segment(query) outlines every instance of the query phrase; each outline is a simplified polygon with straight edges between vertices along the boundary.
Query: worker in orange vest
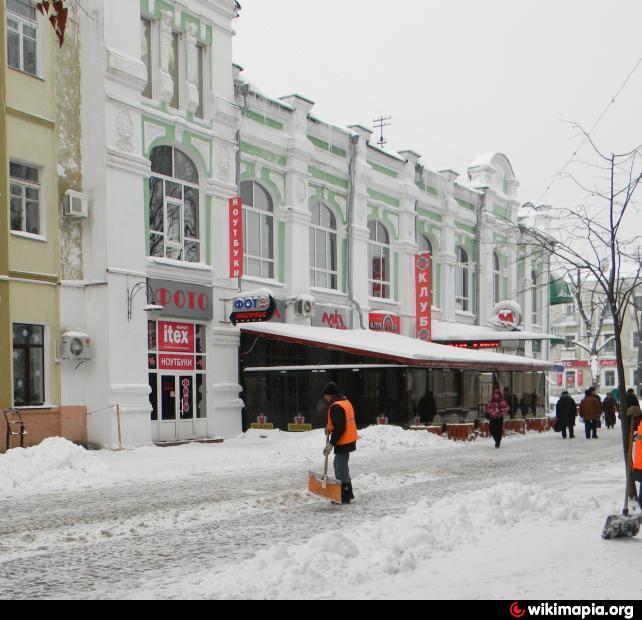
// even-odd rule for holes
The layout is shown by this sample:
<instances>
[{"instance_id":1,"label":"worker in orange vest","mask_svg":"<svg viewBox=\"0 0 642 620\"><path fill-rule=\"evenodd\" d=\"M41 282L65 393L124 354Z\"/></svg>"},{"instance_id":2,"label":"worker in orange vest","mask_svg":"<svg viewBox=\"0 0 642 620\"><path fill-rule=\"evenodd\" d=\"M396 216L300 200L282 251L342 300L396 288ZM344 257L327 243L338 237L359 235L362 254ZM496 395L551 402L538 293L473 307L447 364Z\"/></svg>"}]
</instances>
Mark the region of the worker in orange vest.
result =
<instances>
[{"instance_id":1,"label":"worker in orange vest","mask_svg":"<svg viewBox=\"0 0 642 620\"><path fill-rule=\"evenodd\" d=\"M637 406L630 406L627 411L627 415L630 416L630 424L637 424L637 429L633 436L634 443L633 452L633 480L640 483L640 487L638 495L638 503L642 503L642 410Z\"/></svg>"},{"instance_id":2,"label":"worker in orange vest","mask_svg":"<svg viewBox=\"0 0 642 620\"><path fill-rule=\"evenodd\" d=\"M341 394L336 384L332 382L326 385L323 391L324 398L328 404L327 430L329 441L324 449L324 456L328 456L334 448L335 457L334 463L335 478L341 482L341 492L342 504L349 504L354 498L349 468L350 453L356 451L356 444L358 439L354 408L347 398Z\"/></svg>"}]
</instances>

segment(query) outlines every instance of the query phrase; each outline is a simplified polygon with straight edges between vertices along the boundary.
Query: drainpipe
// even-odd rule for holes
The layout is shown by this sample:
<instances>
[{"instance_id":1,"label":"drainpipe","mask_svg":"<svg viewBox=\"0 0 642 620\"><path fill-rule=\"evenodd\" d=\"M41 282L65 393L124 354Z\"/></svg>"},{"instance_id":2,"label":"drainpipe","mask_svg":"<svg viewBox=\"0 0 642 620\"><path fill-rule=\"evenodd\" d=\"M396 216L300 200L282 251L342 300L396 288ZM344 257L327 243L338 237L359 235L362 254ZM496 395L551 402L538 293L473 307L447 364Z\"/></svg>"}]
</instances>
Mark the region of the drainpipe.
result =
<instances>
[{"instance_id":1,"label":"drainpipe","mask_svg":"<svg viewBox=\"0 0 642 620\"><path fill-rule=\"evenodd\" d=\"M360 328L366 330L363 317L363 312L359 303L354 297L353 284L352 258L353 252L353 228L355 193L355 175L356 177L355 165L358 149L359 136L355 134L350 139L352 152L349 165L350 187L347 209L347 235L348 239L347 252L347 289L348 298L352 306L356 308L359 318Z\"/></svg>"},{"instance_id":2,"label":"drainpipe","mask_svg":"<svg viewBox=\"0 0 642 620\"><path fill-rule=\"evenodd\" d=\"M481 251L482 241L481 234L482 214L485 209L487 195L485 190L482 194L480 207L477 210L476 217L477 221L476 238L477 245L476 268L477 309L476 316L476 325L481 326L481 295L482 291L481 272Z\"/></svg>"}]
</instances>

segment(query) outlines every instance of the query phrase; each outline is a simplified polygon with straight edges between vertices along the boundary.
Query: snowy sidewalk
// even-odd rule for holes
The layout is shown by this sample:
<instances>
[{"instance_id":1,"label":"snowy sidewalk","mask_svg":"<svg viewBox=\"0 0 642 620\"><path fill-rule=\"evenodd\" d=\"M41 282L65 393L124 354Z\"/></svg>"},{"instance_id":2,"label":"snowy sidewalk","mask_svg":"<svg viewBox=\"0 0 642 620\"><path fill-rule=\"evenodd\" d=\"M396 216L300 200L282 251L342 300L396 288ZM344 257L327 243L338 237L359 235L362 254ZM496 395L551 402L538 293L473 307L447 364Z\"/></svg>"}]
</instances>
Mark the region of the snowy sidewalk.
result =
<instances>
[{"instance_id":1,"label":"snowy sidewalk","mask_svg":"<svg viewBox=\"0 0 642 620\"><path fill-rule=\"evenodd\" d=\"M0 527L0 587L7 597L204 598L335 598L349 594L356 598L628 598L635 596L641 540L604 541L599 537L607 514L619 513L624 481L619 430L602 432L599 441L566 440L553 433L506 438L500 450L493 450L490 439L459 445L432 435L382 427L365 430L360 448L351 461L357 502L348 507L334 507L305 493L306 470L320 468L323 437L319 432L298 436L275 433L254 433L224 444L76 454L65 462L83 461L76 474L56 476L51 468L30 490L23 480L0 492L0 509L5 516ZM591 586L579 576L584 568L599 575ZM8 472L7 458L20 459L10 454L0 458L0 480ZM31 591L16 588L15 583L33 584Z\"/></svg>"}]
</instances>

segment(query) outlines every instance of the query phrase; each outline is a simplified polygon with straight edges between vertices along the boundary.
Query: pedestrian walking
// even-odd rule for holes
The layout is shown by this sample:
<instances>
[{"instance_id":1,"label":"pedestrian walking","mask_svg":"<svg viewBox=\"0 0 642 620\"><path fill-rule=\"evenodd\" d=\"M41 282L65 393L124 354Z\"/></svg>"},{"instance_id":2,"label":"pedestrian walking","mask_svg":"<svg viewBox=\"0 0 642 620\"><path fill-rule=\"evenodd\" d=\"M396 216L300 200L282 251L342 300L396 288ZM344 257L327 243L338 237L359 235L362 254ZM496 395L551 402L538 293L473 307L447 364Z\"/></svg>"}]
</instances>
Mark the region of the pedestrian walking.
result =
<instances>
[{"instance_id":1,"label":"pedestrian walking","mask_svg":"<svg viewBox=\"0 0 642 620\"><path fill-rule=\"evenodd\" d=\"M575 438L574 433L574 429L577 412L577 406L575 402L568 392L569 391L563 391L556 405L556 417L559 422L559 425L562 435L563 440L567 438L567 429L569 434L569 438Z\"/></svg>"},{"instance_id":2,"label":"pedestrian walking","mask_svg":"<svg viewBox=\"0 0 642 620\"><path fill-rule=\"evenodd\" d=\"M328 456L334 448L334 464L335 478L341 482L341 494L342 504L349 504L354 498L349 468L350 453L355 451L358 438L354 408L347 398L341 394L336 384L332 382L326 385L323 391L324 398L328 404L327 427L327 432L329 436L329 442L324 449L324 456Z\"/></svg>"},{"instance_id":3,"label":"pedestrian walking","mask_svg":"<svg viewBox=\"0 0 642 620\"><path fill-rule=\"evenodd\" d=\"M640 407L640 404L638 399L633 388L629 388L627 391L626 398L627 409L633 406Z\"/></svg>"},{"instance_id":4,"label":"pedestrian walking","mask_svg":"<svg viewBox=\"0 0 642 620\"><path fill-rule=\"evenodd\" d=\"M605 424L606 428L609 429L614 428L616 422L617 416L618 407L616 399L614 397L613 393L606 396L602 402L602 410L604 414Z\"/></svg>"},{"instance_id":5,"label":"pedestrian walking","mask_svg":"<svg viewBox=\"0 0 642 620\"><path fill-rule=\"evenodd\" d=\"M492 436L495 441L495 448L499 450L503 434L503 428L504 416L509 412L510 408L508 404L504 399L501 390L498 388L494 390L491 399L486 406L486 415L489 420L489 429Z\"/></svg>"},{"instance_id":6,"label":"pedestrian walking","mask_svg":"<svg viewBox=\"0 0 642 620\"><path fill-rule=\"evenodd\" d=\"M597 431L597 421L601 414L601 406L599 401L596 397L592 395L590 390L586 390L584 399L581 402L579 408L579 414L584 422L585 428L585 434L587 439L598 438Z\"/></svg>"}]
</instances>

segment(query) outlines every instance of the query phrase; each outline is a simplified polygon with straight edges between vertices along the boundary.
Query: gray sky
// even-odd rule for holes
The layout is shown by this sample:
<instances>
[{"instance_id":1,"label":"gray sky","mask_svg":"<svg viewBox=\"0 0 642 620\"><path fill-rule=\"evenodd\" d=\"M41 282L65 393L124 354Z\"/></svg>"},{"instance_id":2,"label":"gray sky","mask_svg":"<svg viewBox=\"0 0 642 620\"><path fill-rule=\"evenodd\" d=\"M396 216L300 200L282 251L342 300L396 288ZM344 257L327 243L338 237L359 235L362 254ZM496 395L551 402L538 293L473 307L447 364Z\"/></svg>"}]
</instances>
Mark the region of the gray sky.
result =
<instances>
[{"instance_id":1,"label":"gray sky","mask_svg":"<svg viewBox=\"0 0 642 620\"><path fill-rule=\"evenodd\" d=\"M397 151L409 147L421 154L425 165L433 169L452 168L464 178L468 164L483 152L502 151L508 156L521 183L519 199L537 201L582 139L562 121L571 120L591 128L642 56L642 0L396 0L323 0L241 0L241 15L235 22L234 60L244 68L243 76L270 96L277 97L297 92L317 102L312 113L323 121L344 126L357 123L372 127L372 120L382 114L392 115L392 126L386 129L387 147ZM593 134L605 151L628 151L642 143L642 68L641 64ZM582 200L582 192L567 181L558 181L542 200L565 207ZM591 148L586 144L579 154L588 160Z\"/></svg>"}]
</instances>

